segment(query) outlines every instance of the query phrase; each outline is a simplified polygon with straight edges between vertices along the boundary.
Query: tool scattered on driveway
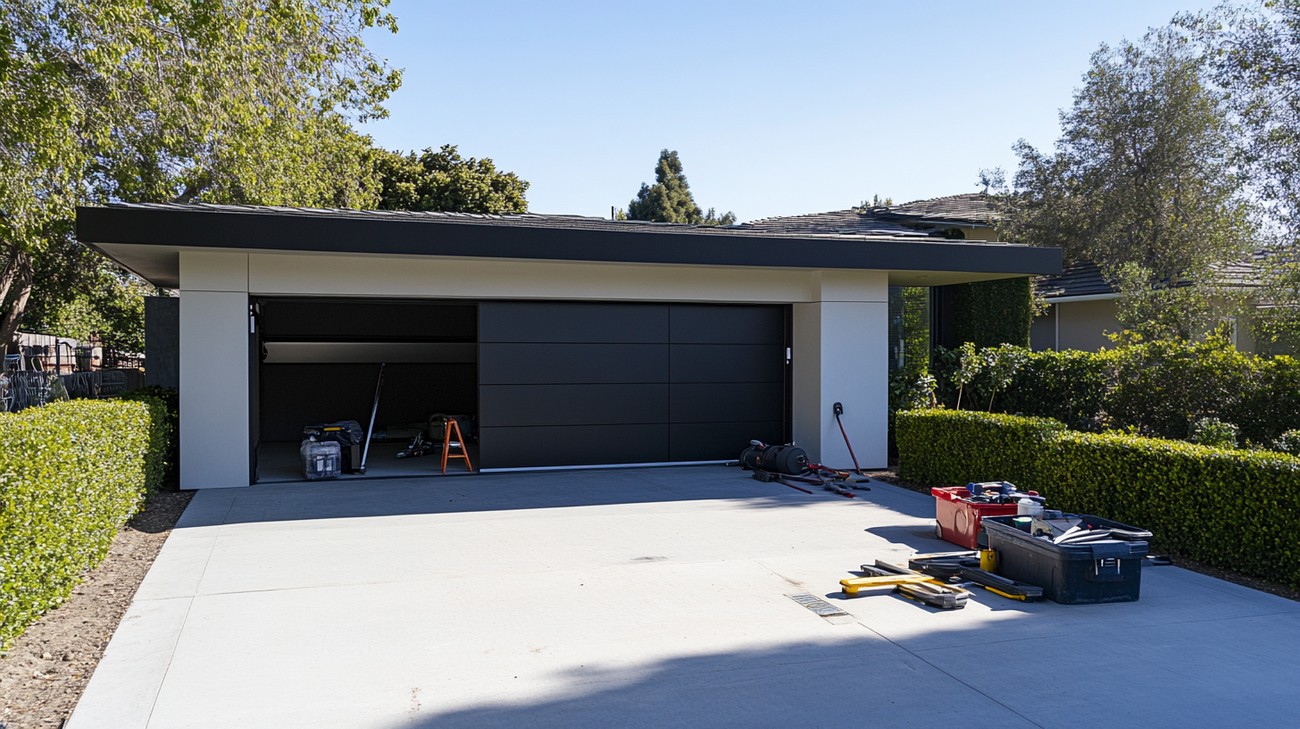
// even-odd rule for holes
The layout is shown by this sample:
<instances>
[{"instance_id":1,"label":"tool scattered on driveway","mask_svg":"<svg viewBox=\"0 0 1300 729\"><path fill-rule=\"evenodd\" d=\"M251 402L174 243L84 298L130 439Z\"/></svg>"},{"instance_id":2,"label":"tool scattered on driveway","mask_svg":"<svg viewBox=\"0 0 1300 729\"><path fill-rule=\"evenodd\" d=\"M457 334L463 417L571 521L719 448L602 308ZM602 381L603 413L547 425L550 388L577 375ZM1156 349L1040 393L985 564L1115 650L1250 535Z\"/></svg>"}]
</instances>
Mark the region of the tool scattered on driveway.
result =
<instances>
[{"instance_id":1,"label":"tool scattered on driveway","mask_svg":"<svg viewBox=\"0 0 1300 729\"><path fill-rule=\"evenodd\" d=\"M910 569L945 580L958 580L965 583L973 583L1005 598L1029 602L1039 601L1043 599L1043 588L1038 586L1010 579L981 568L977 552L958 552L956 553L926 554L915 555L907 562Z\"/></svg>"},{"instance_id":2,"label":"tool scattered on driveway","mask_svg":"<svg viewBox=\"0 0 1300 729\"><path fill-rule=\"evenodd\" d=\"M841 420L841 416L844 411L843 404L836 401L833 405L833 412L845 443L855 467L857 473L863 476L867 475L862 470L858 463L854 452Z\"/></svg>"},{"instance_id":3,"label":"tool scattered on driveway","mask_svg":"<svg viewBox=\"0 0 1300 729\"><path fill-rule=\"evenodd\" d=\"M753 478L761 482L775 482L811 495L811 490L795 485L792 481L814 485L847 498L856 498L854 491L868 491L872 489L854 480L851 472L838 470L816 463L809 462L805 451L793 445L773 446L752 439L749 446L741 452L737 464L753 472Z\"/></svg>"},{"instance_id":4,"label":"tool scattered on driveway","mask_svg":"<svg viewBox=\"0 0 1300 729\"><path fill-rule=\"evenodd\" d=\"M860 571L867 576L843 579L840 583L846 595L857 596L861 590L883 587L893 587L893 591L905 597L936 608L948 610L964 608L970 593L962 588L946 584L932 576L878 560L874 565L862 565Z\"/></svg>"}]
</instances>

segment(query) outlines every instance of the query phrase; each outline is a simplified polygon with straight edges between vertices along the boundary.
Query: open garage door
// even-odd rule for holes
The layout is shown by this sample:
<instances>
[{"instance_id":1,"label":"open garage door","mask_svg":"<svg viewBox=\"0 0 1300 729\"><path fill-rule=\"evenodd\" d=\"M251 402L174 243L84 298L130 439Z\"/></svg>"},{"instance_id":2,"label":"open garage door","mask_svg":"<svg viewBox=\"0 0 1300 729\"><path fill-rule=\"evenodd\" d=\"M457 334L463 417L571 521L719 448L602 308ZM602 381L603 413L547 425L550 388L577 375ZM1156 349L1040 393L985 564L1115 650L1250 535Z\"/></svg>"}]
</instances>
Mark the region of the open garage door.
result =
<instances>
[{"instance_id":1,"label":"open garage door","mask_svg":"<svg viewBox=\"0 0 1300 729\"><path fill-rule=\"evenodd\" d=\"M788 439L788 307L781 306L483 301L479 308L479 415L481 460L484 469L548 466L681 462L734 459L750 438L780 443Z\"/></svg>"}]
</instances>

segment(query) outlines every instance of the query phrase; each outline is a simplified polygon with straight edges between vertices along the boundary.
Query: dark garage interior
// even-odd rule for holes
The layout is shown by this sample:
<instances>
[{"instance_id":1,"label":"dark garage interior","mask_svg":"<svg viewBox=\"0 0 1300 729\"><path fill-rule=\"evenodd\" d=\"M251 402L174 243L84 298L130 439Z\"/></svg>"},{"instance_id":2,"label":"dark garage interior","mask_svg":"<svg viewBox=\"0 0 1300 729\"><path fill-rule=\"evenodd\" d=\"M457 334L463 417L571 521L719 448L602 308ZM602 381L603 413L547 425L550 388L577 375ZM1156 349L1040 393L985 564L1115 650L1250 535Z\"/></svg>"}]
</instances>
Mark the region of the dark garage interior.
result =
<instances>
[{"instance_id":1,"label":"dark garage interior","mask_svg":"<svg viewBox=\"0 0 1300 729\"><path fill-rule=\"evenodd\" d=\"M385 363L383 384L375 420L376 439L367 457L367 477L439 473L440 459L437 451L419 458L399 459L395 455L409 444L409 427L427 423L434 413L474 418L477 413L477 308L475 304L416 301L266 298L253 301L258 322L255 345L261 352L252 377L259 402L254 402L255 438L260 437L257 470L260 483L303 479L297 453L305 425L346 420L357 420L364 429L369 423L381 363ZM448 466L448 473L466 471L462 461ZM469 455L477 468L476 454L471 446Z\"/></svg>"},{"instance_id":2,"label":"dark garage interior","mask_svg":"<svg viewBox=\"0 0 1300 729\"><path fill-rule=\"evenodd\" d=\"M367 426L381 363L387 363L365 477L440 474L440 450L419 458L397 458L415 428L435 414L462 416L474 468L493 469L733 460L750 439L784 443L789 438L789 306L642 303L504 301L458 302L322 298L263 298L252 301L256 317L253 420L258 483L303 480L298 454L304 425L353 419ZM448 475L467 471L462 460L448 465Z\"/></svg>"}]
</instances>

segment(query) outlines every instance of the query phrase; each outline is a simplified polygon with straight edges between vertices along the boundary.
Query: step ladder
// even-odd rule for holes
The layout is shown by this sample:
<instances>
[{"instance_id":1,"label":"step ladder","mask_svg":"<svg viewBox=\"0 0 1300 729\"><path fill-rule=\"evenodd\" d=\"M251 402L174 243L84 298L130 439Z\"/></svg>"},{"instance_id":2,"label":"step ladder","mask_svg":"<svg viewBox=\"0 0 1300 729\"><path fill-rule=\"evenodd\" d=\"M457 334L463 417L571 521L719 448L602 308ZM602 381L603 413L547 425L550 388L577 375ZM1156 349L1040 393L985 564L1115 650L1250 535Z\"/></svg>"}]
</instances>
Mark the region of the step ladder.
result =
<instances>
[{"instance_id":1,"label":"step ladder","mask_svg":"<svg viewBox=\"0 0 1300 729\"><path fill-rule=\"evenodd\" d=\"M474 470L467 452L463 436L456 420L450 417L445 421L441 467L442 474L446 474L448 460L463 460L471 474ZM458 453L451 453L453 448L459 449Z\"/></svg>"}]
</instances>

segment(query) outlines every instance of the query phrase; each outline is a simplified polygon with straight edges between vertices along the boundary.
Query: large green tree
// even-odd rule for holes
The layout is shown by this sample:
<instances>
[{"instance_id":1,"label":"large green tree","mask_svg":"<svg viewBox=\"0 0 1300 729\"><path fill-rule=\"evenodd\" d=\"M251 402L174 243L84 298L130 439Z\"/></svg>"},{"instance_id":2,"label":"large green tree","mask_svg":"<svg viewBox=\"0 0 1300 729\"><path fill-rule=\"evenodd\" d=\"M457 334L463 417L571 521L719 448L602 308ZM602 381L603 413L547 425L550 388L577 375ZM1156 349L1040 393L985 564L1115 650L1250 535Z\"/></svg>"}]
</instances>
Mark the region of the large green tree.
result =
<instances>
[{"instance_id":1,"label":"large green tree","mask_svg":"<svg viewBox=\"0 0 1300 729\"><path fill-rule=\"evenodd\" d=\"M1224 92L1239 133L1234 146L1236 164L1264 209L1269 253L1262 261L1262 290L1258 298L1265 304L1253 313L1257 336L1264 341L1300 344L1300 0L1270 0L1239 4L1224 4L1211 11L1178 16L1175 23L1202 45L1213 80Z\"/></svg>"},{"instance_id":2,"label":"large green tree","mask_svg":"<svg viewBox=\"0 0 1300 729\"><path fill-rule=\"evenodd\" d=\"M303 0L158 3L150 0L29 0L0 3L0 312L0 342L10 341L34 295L52 312L82 289L65 269L59 286L44 286L51 262L81 262L82 286L102 284L100 262L81 254L70 233L74 205L109 202L212 202L293 205L374 206L379 189L370 171L370 141L352 131L352 122L385 115L381 105L401 79L363 46L360 33L368 27L397 28L384 0Z\"/></svg>"},{"instance_id":3,"label":"large green tree","mask_svg":"<svg viewBox=\"0 0 1300 729\"><path fill-rule=\"evenodd\" d=\"M1007 197L1003 232L1010 240L1063 248L1067 262L1093 261L1110 279L1120 281L1126 300L1142 299L1142 305L1121 307L1122 324L1148 334L1189 336L1203 330L1218 314L1210 304L1223 299L1211 289L1216 265L1239 259L1254 233L1231 152L1232 137L1223 97L1202 77L1202 55L1180 35L1165 29L1151 32L1140 41L1101 47L1093 56L1082 86L1075 93L1072 108L1061 112L1062 135L1051 152L1040 151L1022 140L1015 148L1020 160L1012 193Z\"/></svg>"},{"instance_id":4,"label":"large green tree","mask_svg":"<svg viewBox=\"0 0 1300 729\"><path fill-rule=\"evenodd\" d=\"M712 225L733 225L737 220L731 211L719 216L712 207L705 213L694 199L683 171L683 166L676 151L665 149L661 152L655 171L656 181L654 185L643 183L637 195L629 204L626 215L627 219L660 222Z\"/></svg>"},{"instance_id":5,"label":"large green tree","mask_svg":"<svg viewBox=\"0 0 1300 729\"><path fill-rule=\"evenodd\" d=\"M413 152L406 154L384 150L375 150L375 166L381 186L379 205L381 209L483 213L524 213L528 211L525 194L529 184L512 172L498 171L492 159L462 158L455 145L444 145L436 152L429 148L419 155Z\"/></svg>"}]
</instances>

